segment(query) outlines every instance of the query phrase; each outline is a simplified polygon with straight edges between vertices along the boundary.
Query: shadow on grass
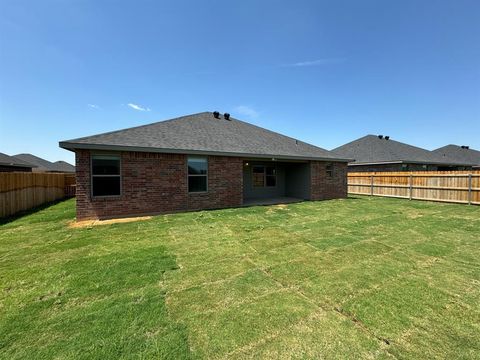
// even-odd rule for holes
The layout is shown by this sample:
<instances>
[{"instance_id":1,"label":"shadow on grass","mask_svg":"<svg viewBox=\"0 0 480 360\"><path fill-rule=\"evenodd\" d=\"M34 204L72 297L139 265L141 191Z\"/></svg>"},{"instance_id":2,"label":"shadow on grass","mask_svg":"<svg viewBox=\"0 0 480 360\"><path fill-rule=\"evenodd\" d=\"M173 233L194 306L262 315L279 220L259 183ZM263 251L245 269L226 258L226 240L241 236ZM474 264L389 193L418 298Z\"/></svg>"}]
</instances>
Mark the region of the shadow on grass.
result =
<instances>
[{"instance_id":1,"label":"shadow on grass","mask_svg":"<svg viewBox=\"0 0 480 360\"><path fill-rule=\"evenodd\" d=\"M17 220L21 218L35 213L50 207L57 204L68 200L72 198L70 197L66 198L65 198L45 203L36 207L26 210L21 211L12 215L7 216L2 218L0 218L0 226L4 225Z\"/></svg>"}]
</instances>

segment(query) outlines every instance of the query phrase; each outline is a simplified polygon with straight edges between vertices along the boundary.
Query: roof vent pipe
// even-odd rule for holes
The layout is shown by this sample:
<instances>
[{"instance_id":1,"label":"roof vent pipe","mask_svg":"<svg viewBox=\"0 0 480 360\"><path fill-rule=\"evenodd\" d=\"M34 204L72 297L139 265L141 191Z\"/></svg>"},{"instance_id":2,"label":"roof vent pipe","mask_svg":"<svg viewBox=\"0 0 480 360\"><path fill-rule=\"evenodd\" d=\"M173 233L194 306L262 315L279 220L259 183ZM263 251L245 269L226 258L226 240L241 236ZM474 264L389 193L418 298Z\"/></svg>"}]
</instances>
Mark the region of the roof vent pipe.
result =
<instances>
[{"instance_id":1,"label":"roof vent pipe","mask_svg":"<svg viewBox=\"0 0 480 360\"><path fill-rule=\"evenodd\" d=\"M224 117L226 120L230 120L230 114L228 113L224 113Z\"/></svg>"},{"instance_id":2,"label":"roof vent pipe","mask_svg":"<svg viewBox=\"0 0 480 360\"><path fill-rule=\"evenodd\" d=\"M390 136L385 136L385 140L389 140L390 138Z\"/></svg>"},{"instance_id":3,"label":"roof vent pipe","mask_svg":"<svg viewBox=\"0 0 480 360\"><path fill-rule=\"evenodd\" d=\"M379 140L380 139L383 139L383 135L378 135Z\"/></svg>"},{"instance_id":4,"label":"roof vent pipe","mask_svg":"<svg viewBox=\"0 0 480 360\"><path fill-rule=\"evenodd\" d=\"M213 114L214 117L218 119L220 118L220 113L218 111L214 111Z\"/></svg>"}]
</instances>

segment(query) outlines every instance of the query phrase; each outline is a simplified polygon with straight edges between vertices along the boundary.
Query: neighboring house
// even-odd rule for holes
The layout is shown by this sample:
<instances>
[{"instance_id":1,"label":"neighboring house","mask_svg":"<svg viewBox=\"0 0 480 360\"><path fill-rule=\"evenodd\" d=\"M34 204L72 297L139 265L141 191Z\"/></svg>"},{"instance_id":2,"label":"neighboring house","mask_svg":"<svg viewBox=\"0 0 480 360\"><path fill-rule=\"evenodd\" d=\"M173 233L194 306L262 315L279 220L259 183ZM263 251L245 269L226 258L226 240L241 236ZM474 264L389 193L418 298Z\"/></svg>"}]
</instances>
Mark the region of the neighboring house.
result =
<instances>
[{"instance_id":1,"label":"neighboring house","mask_svg":"<svg viewBox=\"0 0 480 360\"><path fill-rule=\"evenodd\" d=\"M47 160L34 155L25 153L14 155L14 157L24 162L29 163L35 166L33 172L61 172L74 173L75 171L74 166L67 163L63 161L58 161L54 163Z\"/></svg>"},{"instance_id":2,"label":"neighboring house","mask_svg":"<svg viewBox=\"0 0 480 360\"><path fill-rule=\"evenodd\" d=\"M453 159L460 162L465 162L473 164L473 168L480 168L480 151L468 148L470 146L447 145L447 146L442 147L432 151L434 153L438 155L446 158Z\"/></svg>"},{"instance_id":3,"label":"neighboring house","mask_svg":"<svg viewBox=\"0 0 480 360\"><path fill-rule=\"evenodd\" d=\"M59 146L76 153L77 220L173 212L190 210L234 207L261 201L273 203L295 199L316 200L347 197L346 174L347 159L339 157L326 150L233 118L227 114L221 115L217 112L204 112L142 126L61 142Z\"/></svg>"},{"instance_id":4,"label":"neighboring house","mask_svg":"<svg viewBox=\"0 0 480 360\"><path fill-rule=\"evenodd\" d=\"M390 139L389 136L375 135L368 135L336 148L332 150L337 156L347 158L353 158L355 161L348 163L348 172L399 171L426 171L449 170L460 170L471 169L472 164L468 162L458 161L445 157L440 156L428 150L403 143Z\"/></svg>"},{"instance_id":5,"label":"neighboring house","mask_svg":"<svg viewBox=\"0 0 480 360\"><path fill-rule=\"evenodd\" d=\"M0 153L0 172L32 172L32 169L34 166L28 163L9 155L2 153Z\"/></svg>"},{"instance_id":6,"label":"neighboring house","mask_svg":"<svg viewBox=\"0 0 480 360\"><path fill-rule=\"evenodd\" d=\"M75 166L72 165L64 161L57 161L53 163L55 171L57 172L70 173L75 173Z\"/></svg>"}]
</instances>

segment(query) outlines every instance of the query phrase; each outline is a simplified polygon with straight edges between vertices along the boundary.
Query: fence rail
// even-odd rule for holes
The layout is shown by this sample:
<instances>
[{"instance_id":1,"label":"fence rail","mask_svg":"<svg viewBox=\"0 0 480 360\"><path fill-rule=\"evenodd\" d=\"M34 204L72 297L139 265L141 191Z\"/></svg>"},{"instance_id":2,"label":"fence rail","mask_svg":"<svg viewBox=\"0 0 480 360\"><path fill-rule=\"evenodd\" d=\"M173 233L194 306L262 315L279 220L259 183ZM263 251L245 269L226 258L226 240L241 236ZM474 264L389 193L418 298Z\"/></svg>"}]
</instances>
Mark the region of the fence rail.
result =
<instances>
[{"instance_id":1,"label":"fence rail","mask_svg":"<svg viewBox=\"0 0 480 360\"><path fill-rule=\"evenodd\" d=\"M44 203L61 199L71 196L75 196L75 175L71 174L14 172L0 172L0 218L14 214L40 205Z\"/></svg>"},{"instance_id":2,"label":"fence rail","mask_svg":"<svg viewBox=\"0 0 480 360\"><path fill-rule=\"evenodd\" d=\"M362 172L348 173L348 190L349 194L354 194L424 200L480 205L480 170L474 170L472 171L436 171L414 172Z\"/></svg>"}]
</instances>

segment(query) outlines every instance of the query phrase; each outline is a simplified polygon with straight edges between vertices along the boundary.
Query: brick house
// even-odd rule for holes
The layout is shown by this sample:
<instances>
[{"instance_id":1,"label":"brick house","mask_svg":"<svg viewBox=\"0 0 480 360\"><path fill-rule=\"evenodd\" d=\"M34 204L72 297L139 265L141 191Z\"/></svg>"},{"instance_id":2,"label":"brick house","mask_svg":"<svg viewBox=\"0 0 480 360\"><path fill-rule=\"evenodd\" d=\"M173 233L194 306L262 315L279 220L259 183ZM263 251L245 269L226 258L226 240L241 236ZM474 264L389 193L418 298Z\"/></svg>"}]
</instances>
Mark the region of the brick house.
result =
<instances>
[{"instance_id":1,"label":"brick house","mask_svg":"<svg viewBox=\"0 0 480 360\"><path fill-rule=\"evenodd\" d=\"M460 146L451 144L434 150L432 152L444 158L453 159L459 162L469 163L473 165L473 169L480 169L480 151L478 150L472 149L468 146L464 145Z\"/></svg>"},{"instance_id":2,"label":"brick house","mask_svg":"<svg viewBox=\"0 0 480 360\"><path fill-rule=\"evenodd\" d=\"M13 156L10 156L6 154L2 153L0 153L0 172L32 172L32 168L35 168L35 166Z\"/></svg>"},{"instance_id":3,"label":"brick house","mask_svg":"<svg viewBox=\"0 0 480 360\"><path fill-rule=\"evenodd\" d=\"M233 118L228 114L205 112L142 126L61 142L59 146L76 153L77 211L77 220L96 219L206 209L234 207L251 204L342 198L347 197L346 172L348 159L340 158L323 149Z\"/></svg>"},{"instance_id":4,"label":"brick house","mask_svg":"<svg viewBox=\"0 0 480 360\"><path fill-rule=\"evenodd\" d=\"M332 150L337 156L356 159L348 164L348 172L380 172L391 171L395 172L404 171L432 171L455 170L468 170L472 168L472 163L449 157L440 155L431 151L400 142L393 140L388 136L378 135L368 135L343 145Z\"/></svg>"}]
</instances>

